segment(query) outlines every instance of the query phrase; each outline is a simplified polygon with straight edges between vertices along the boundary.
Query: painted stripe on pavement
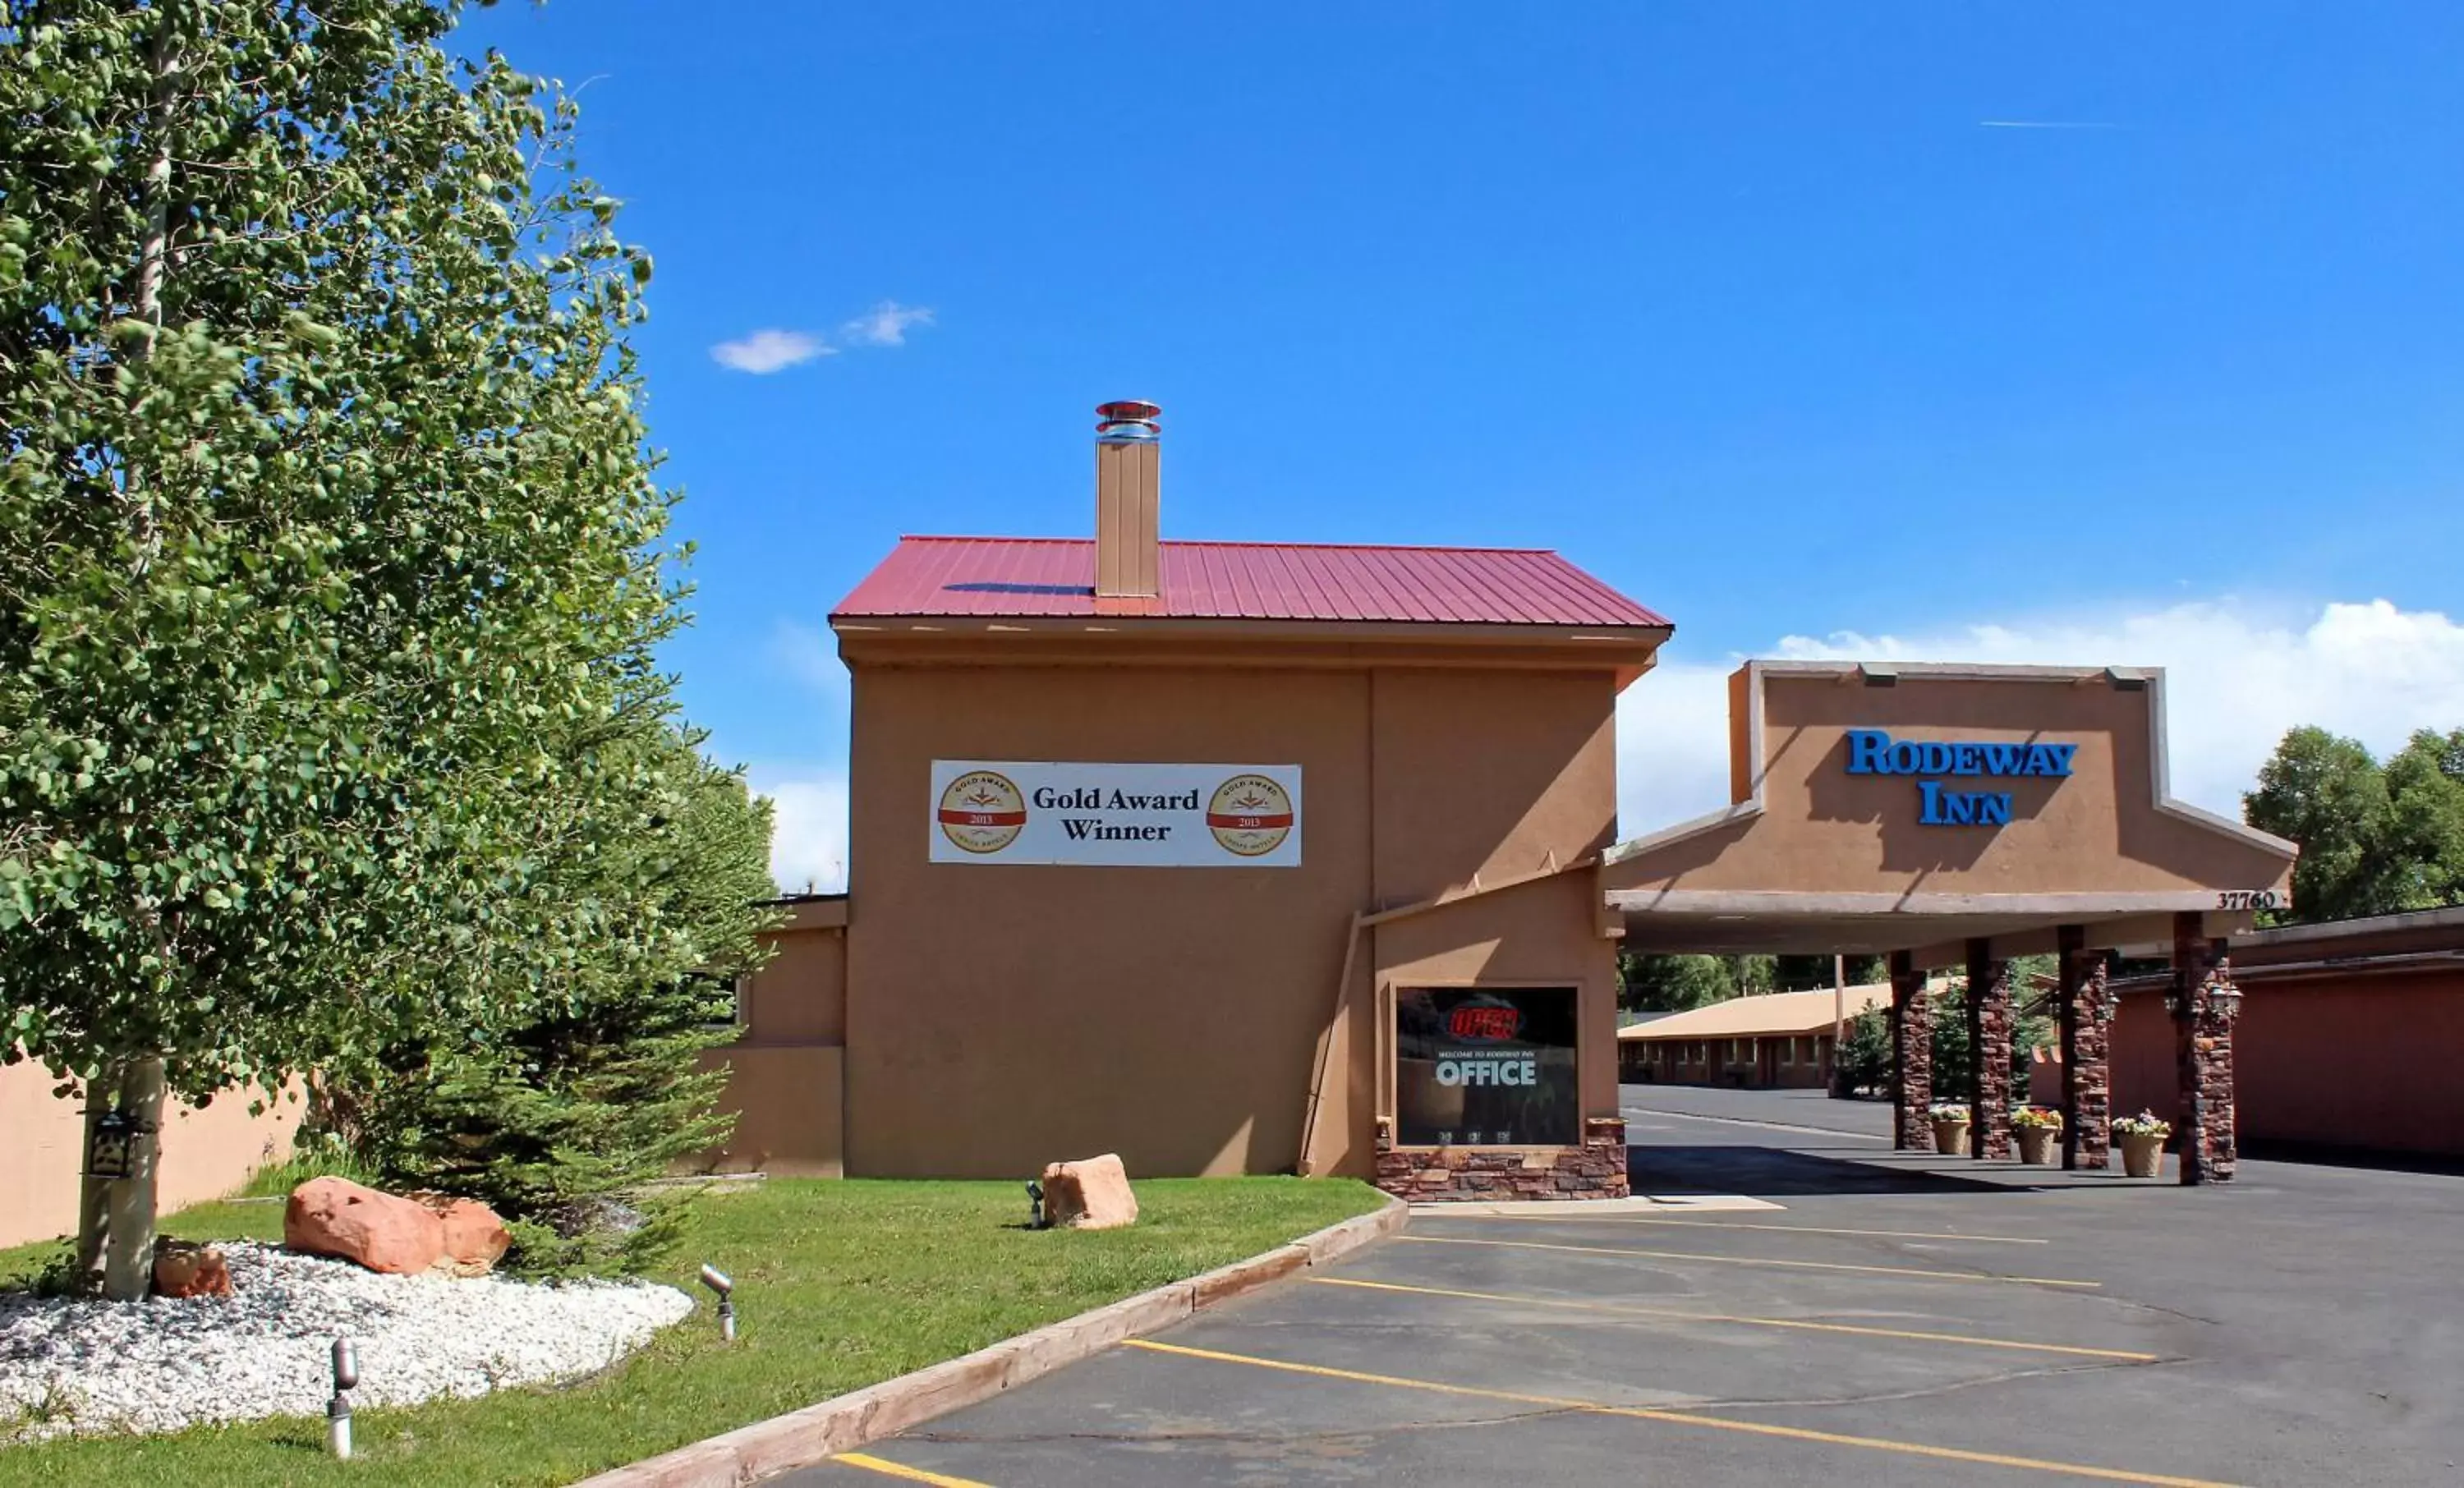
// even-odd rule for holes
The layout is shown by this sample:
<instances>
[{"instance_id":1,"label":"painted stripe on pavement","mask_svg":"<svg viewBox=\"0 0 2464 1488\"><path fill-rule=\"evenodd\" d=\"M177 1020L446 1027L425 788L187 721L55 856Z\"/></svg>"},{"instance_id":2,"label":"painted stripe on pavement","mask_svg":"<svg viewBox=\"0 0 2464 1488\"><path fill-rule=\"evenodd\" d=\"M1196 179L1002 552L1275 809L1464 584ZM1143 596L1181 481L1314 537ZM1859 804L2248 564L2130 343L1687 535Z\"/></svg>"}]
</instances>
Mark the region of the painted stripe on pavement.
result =
<instances>
[{"instance_id":1,"label":"painted stripe on pavement","mask_svg":"<svg viewBox=\"0 0 2464 1488\"><path fill-rule=\"evenodd\" d=\"M826 1459L834 1463L857 1468L884 1476L933 1485L936 1488L991 1488L991 1485L977 1480L939 1474L860 1453L847 1453Z\"/></svg>"},{"instance_id":2,"label":"painted stripe on pavement","mask_svg":"<svg viewBox=\"0 0 2464 1488\"><path fill-rule=\"evenodd\" d=\"M1654 1408L1626 1406L1469 1387L1210 1350L1133 1338L1122 1346L1153 1352L1339 1380L1765 1436L1969 1463L2168 1488L2233 1488L2215 1481L1836 1433Z\"/></svg>"},{"instance_id":3,"label":"painted stripe on pavement","mask_svg":"<svg viewBox=\"0 0 2464 1488\"><path fill-rule=\"evenodd\" d=\"M1454 1217L1538 1222L1578 1222L1650 1225L1681 1228L1737 1229L1800 1234L1933 1240L2045 1245L2052 1242L2045 1238L1954 1233L1914 1232L1723 1221L1705 1221L1613 1214L1590 1215L1558 1212L1552 1208L1548 1213L1507 1214L1485 1211L1460 1214ZM1424 1209L1435 1216L1445 1217L1444 1205L1428 1205Z\"/></svg>"},{"instance_id":4,"label":"painted stripe on pavement","mask_svg":"<svg viewBox=\"0 0 2464 1488\"><path fill-rule=\"evenodd\" d=\"M1403 1234L1392 1237L1396 1242L1507 1248L1777 1268L1805 1269L1941 1280L2030 1285L2073 1289L2101 1289L2102 1283L2093 1280L2009 1276L1993 1274L1765 1258L1750 1258L1618 1247L1586 1246L1532 1241L1495 1240Z\"/></svg>"},{"instance_id":5,"label":"painted stripe on pavement","mask_svg":"<svg viewBox=\"0 0 2464 1488\"><path fill-rule=\"evenodd\" d=\"M1310 1276L1303 1280L1316 1284L1528 1305L1553 1306L1697 1323L1749 1325L2097 1358L2134 1364L2156 1363L2164 1355L1961 1334L1746 1315L1703 1314L1627 1303L1449 1289L1341 1278Z\"/></svg>"}]
</instances>

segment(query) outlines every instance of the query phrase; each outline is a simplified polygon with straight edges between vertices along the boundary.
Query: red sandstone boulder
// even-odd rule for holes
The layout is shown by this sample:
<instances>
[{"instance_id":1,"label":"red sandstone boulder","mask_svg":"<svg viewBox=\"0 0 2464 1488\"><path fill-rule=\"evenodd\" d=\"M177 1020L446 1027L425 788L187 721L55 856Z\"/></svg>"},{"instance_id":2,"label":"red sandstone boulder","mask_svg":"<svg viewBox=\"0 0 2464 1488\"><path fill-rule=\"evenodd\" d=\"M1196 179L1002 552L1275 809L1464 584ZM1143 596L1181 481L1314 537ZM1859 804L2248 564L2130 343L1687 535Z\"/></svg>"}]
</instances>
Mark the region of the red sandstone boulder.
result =
<instances>
[{"instance_id":1,"label":"red sandstone boulder","mask_svg":"<svg viewBox=\"0 0 2464 1488\"><path fill-rule=\"evenodd\" d=\"M158 1243L153 1269L153 1290L159 1295L171 1298L230 1297L234 1290L225 1258L218 1249L190 1242L165 1239Z\"/></svg>"},{"instance_id":2,"label":"red sandstone boulder","mask_svg":"<svg viewBox=\"0 0 2464 1488\"><path fill-rule=\"evenodd\" d=\"M1138 1206L1118 1155L1106 1154L1082 1161L1053 1163L1042 1174L1045 1216L1051 1225L1086 1229L1107 1229L1130 1225L1137 1219Z\"/></svg>"},{"instance_id":3,"label":"red sandstone boulder","mask_svg":"<svg viewBox=\"0 0 2464 1488\"><path fill-rule=\"evenodd\" d=\"M314 1178L295 1189L288 1201L284 1220L284 1244L294 1252L340 1258L383 1274L414 1274L431 1269L445 1253L445 1228L438 1215L415 1200L399 1197L337 1177Z\"/></svg>"},{"instance_id":4,"label":"red sandstone boulder","mask_svg":"<svg viewBox=\"0 0 2464 1488\"><path fill-rule=\"evenodd\" d=\"M425 1192L407 1195L436 1214L443 1227L443 1257L437 1264L464 1278L487 1274L509 1248L513 1237L500 1216L487 1205L470 1198Z\"/></svg>"}]
</instances>

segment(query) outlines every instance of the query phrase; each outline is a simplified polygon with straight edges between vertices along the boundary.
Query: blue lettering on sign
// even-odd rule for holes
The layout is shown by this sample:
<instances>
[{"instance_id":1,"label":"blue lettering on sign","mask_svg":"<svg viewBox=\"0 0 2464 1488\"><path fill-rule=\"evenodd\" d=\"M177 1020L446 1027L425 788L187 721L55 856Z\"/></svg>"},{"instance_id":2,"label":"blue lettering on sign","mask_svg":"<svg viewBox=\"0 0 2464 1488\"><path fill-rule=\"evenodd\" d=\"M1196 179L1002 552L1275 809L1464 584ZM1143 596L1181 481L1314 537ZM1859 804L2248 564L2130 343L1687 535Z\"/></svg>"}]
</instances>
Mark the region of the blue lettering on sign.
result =
<instances>
[{"instance_id":1,"label":"blue lettering on sign","mask_svg":"<svg viewBox=\"0 0 2464 1488\"><path fill-rule=\"evenodd\" d=\"M1883 730L1848 730L1849 774L1917 775L2067 777L2071 775L2076 743L1996 743L1895 740Z\"/></svg>"},{"instance_id":2,"label":"blue lettering on sign","mask_svg":"<svg viewBox=\"0 0 2464 1488\"><path fill-rule=\"evenodd\" d=\"M2077 744L1894 740L1885 730L1847 730L1848 774L1886 776L2064 777L2071 776ZM1941 777L1918 780L1920 824L2004 826L2013 821L2013 795L2007 791L1972 791L1947 789Z\"/></svg>"}]
</instances>

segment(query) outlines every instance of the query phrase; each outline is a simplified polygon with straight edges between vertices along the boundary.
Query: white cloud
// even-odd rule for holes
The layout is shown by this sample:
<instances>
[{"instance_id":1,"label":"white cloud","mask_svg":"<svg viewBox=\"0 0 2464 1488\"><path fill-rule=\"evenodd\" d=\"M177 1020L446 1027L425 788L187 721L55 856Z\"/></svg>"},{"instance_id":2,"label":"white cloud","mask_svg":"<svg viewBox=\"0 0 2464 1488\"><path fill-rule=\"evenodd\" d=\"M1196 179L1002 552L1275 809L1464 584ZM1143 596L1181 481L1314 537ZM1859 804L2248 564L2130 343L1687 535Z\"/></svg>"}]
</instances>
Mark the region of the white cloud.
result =
<instances>
[{"instance_id":1,"label":"white cloud","mask_svg":"<svg viewBox=\"0 0 2464 1488\"><path fill-rule=\"evenodd\" d=\"M847 785L844 771L824 770L794 777L766 779L761 772L754 772L753 788L774 801L774 827L771 859L771 873L782 892L837 891L846 888L847 861Z\"/></svg>"},{"instance_id":2,"label":"white cloud","mask_svg":"<svg viewBox=\"0 0 2464 1488\"><path fill-rule=\"evenodd\" d=\"M2233 601L2189 603L2107 619L2054 618L1976 624L1929 634L1867 636L1852 632L1781 638L1758 654L1795 659L1947 660L2009 664L2164 666L2167 670L2167 701L2172 790L2185 800L2239 819L2241 795L2287 728L2316 723L2387 754L2417 728L2464 726L2464 627L2439 611L2402 611L2388 602L2335 602L2299 614L2272 614ZM1617 710L1620 835L1630 838L1716 808L1728 801L1726 678L1739 658L1720 664L1669 662L1630 688Z\"/></svg>"},{"instance_id":3,"label":"white cloud","mask_svg":"<svg viewBox=\"0 0 2464 1488\"><path fill-rule=\"evenodd\" d=\"M850 344L892 347L904 345L909 328L931 326L935 319L934 312L928 307L904 306L893 300L884 299L865 314L844 323L840 331L841 339Z\"/></svg>"},{"instance_id":4,"label":"white cloud","mask_svg":"<svg viewBox=\"0 0 2464 1488\"><path fill-rule=\"evenodd\" d=\"M844 663L838 658L835 643L827 633L812 625L781 619L775 624L770 645L770 656L782 669L812 689L830 697L843 697L847 689L848 676Z\"/></svg>"},{"instance_id":5,"label":"white cloud","mask_svg":"<svg viewBox=\"0 0 2464 1488\"><path fill-rule=\"evenodd\" d=\"M835 352L817 336L806 332L764 327L739 339L720 342L710 349L714 359L726 367L756 375L768 375Z\"/></svg>"}]
</instances>

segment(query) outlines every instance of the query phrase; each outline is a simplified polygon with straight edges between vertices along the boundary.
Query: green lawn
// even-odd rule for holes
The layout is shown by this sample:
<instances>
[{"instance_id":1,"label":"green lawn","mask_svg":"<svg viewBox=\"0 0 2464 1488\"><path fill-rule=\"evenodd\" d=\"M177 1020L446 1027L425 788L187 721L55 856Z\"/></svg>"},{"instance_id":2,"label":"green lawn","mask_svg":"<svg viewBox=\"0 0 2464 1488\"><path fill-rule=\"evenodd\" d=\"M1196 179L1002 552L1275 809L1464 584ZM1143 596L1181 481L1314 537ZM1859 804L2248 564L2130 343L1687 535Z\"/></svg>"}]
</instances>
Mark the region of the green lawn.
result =
<instances>
[{"instance_id":1,"label":"green lawn","mask_svg":"<svg viewBox=\"0 0 2464 1488\"><path fill-rule=\"evenodd\" d=\"M1375 1192L1351 1180L1252 1179L1141 1181L1141 1221L1130 1230L1091 1233L1022 1231L1027 1201L1017 1183L775 1181L703 1198L689 1242L667 1279L696 1291L697 1312L605 1376L566 1389L508 1390L480 1400L354 1412L359 1457L345 1465L324 1456L322 1417L285 1418L156 1437L96 1437L0 1449L0 1488L113 1483L249 1488L278 1484L556 1485L967 1352L1048 1322L1254 1254L1377 1206ZM279 1204L219 1203L189 1210L165 1221L165 1233L200 1237L279 1236ZM708 1300L688 1279L705 1258L737 1279L740 1339L732 1348L718 1344ZM49 1248L0 1250L0 1276L24 1269Z\"/></svg>"}]
</instances>

